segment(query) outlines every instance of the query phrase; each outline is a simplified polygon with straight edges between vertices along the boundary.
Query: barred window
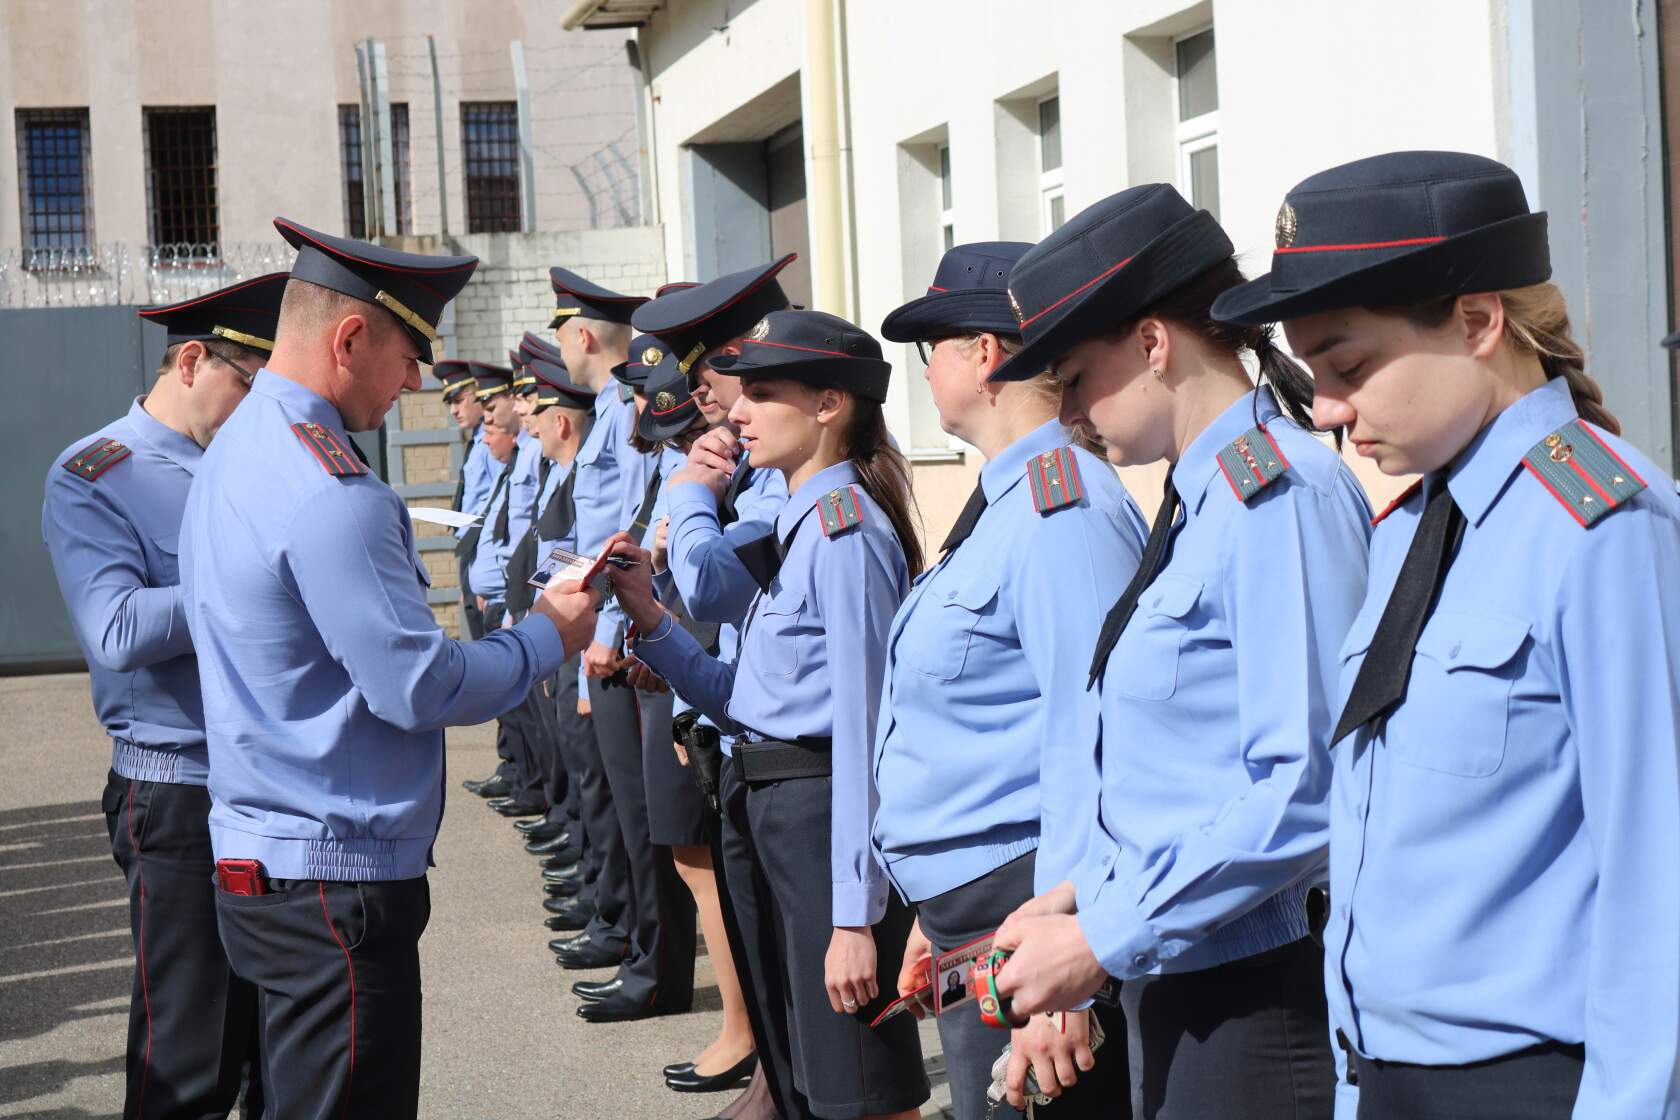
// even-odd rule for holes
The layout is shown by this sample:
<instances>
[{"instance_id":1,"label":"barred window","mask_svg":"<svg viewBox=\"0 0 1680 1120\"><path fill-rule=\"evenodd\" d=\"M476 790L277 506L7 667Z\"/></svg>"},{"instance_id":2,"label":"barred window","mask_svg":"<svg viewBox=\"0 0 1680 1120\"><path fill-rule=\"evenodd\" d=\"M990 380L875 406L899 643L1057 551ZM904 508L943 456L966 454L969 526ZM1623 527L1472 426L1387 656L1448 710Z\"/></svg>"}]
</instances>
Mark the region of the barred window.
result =
<instances>
[{"instance_id":1,"label":"barred window","mask_svg":"<svg viewBox=\"0 0 1680 1120\"><path fill-rule=\"evenodd\" d=\"M215 109L211 107L178 108L143 108L150 236L153 246L192 246L193 256L215 256L219 251L219 217L217 187L217 154Z\"/></svg>"},{"instance_id":2,"label":"barred window","mask_svg":"<svg viewBox=\"0 0 1680 1120\"><path fill-rule=\"evenodd\" d=\"M391 103L392 144L396 214L396 232L400 234L412 234L412 193L410 175L410 144L409 107L407 103Z\"/></svg>"},{"instance_id":3,"label":"barred window","mask_svg":"<svg viewBox=\"0 0 1680 1120\"><path fill-rule=\"evenodd\" d=\"M518 231L521 227L517 110L514 102L463 102L461 106L463 161L465 166L468 232Z\"/></svg>"},{"instance_id":4,"label":"barred window","mask_svg":"<svg viewBox=\"0 0 1680 1120\"><path fill-rule=\"evenodd\" d=\"M85 249L93 243L91 190L89 180L90 150L88 109L20 109L15 112L23 243L27 249Z\"/></svg>"},{"instance_id":5,"label":"barred window","mask_svg":"<svg viewBox=\"0 0 1680 1120\"><path fill-rule=\"evenodd\" d=\"M345 235L352 238L365 238L366 232L362 141L359 105L339 105L339 135L341 146L341 170L343 183Z\"/></svg>"}]
</instances>

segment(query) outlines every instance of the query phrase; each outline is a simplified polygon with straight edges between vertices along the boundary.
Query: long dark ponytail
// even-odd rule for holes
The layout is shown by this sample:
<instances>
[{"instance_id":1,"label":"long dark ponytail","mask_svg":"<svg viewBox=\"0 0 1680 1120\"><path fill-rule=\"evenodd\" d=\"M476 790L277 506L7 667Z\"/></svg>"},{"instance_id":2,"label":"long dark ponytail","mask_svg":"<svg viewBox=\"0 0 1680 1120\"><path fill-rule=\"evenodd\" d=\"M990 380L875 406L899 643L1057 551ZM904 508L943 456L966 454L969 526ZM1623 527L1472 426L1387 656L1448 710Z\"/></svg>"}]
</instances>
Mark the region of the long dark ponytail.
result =
<instances>
[{"instance_id":1,"label":"long dark ponytail","mask_svg":"<svg viewBox=\"0 0 1680 1120\"><path fill-rule=\"evenodd\" d=\"M912 514L915 507L909 463L891 442L881 404L853 396L853 414L851 426L845 440L848 460L852 462L867 493L886 514L900 543L912 580L923 571L924 559L918 528L919 517Z\"/></svg>"}]
</instances>

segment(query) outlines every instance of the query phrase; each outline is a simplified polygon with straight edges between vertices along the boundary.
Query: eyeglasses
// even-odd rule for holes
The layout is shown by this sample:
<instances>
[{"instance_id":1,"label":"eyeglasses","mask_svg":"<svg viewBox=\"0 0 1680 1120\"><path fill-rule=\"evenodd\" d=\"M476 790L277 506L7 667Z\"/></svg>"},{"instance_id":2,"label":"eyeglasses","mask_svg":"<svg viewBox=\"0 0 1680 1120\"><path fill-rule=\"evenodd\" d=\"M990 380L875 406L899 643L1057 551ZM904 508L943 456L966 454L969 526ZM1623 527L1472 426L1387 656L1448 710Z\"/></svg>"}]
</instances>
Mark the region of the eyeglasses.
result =
<instances>
[{"instance_id":1,"label":"eyeglasses","mask_svg":"<svg viewBox=\"0 0 1680 1120\"><path fill-rule=\"evenodd\" d=\"M211 357L234 369L240 376L247 388L252 385L257 371L250 370L226 357L213 351L208 351Z\"/></svg>"},{"instance_id":2,"label":"eyeglasses","mask_svg":"<svg viewBox=\"0 0 1680 1120\"><path fill-rule=\"evenodd\" d=\"M959 338L974 337L965 335L954 335L952 336L945 336L929 340L917 340L915 344L918 354L924 366L930 364L933 353L940 344Z\"/></svg>"}]
</instances>

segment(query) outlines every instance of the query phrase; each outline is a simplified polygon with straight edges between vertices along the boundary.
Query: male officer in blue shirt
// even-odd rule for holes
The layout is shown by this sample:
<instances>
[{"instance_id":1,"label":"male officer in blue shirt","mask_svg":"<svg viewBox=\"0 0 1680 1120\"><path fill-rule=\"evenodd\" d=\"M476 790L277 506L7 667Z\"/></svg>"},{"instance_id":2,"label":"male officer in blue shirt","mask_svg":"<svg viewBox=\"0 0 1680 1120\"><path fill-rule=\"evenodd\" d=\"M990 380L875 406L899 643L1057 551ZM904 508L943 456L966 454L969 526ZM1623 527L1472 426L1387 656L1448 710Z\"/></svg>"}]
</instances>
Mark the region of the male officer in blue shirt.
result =
<instances>
[{"instance_id":1,"label":"male officer in blue shirt","mask_svg":"<svg viewBox=\"0 0 1680 1120\"><path fill-rule=\"evenodd\" d=\"M102 802L115 859L126 877L136 960L129 1019L125 1116L227 1114L239 1095L241 1070L255 1057L256 994L232 972L217 932L213 896L204 722L196 669L177 572L178 535L187 494L204 448L244 397L251 378L271 347L286 275L279 272L140 315L167 328L167 346L157 382L122 418L68 447L46 479L42 530L78 641L88 661L94 706L113 743L112 766ZM252 1116L263 1112L260 1078L253 1076L245 1107Z\"/></svg>"},{"instance_id":2,"label":"male officer in blue shirt","mask_svg":"<svg viewBox=\"0 0 1680 1120\"><path fill-rule=\"evenodd\" d=\"M443 726L479 722L511 707L593 631L595 595L547 590L524 622L467 644L446 639L425 599L427 578L402 501L353 454L349 432L375 429L404 389L416 389L445 305L465 284L477 260L419 256L340 239L277 218L276 227L299 252L283 300L273 355L196 475L183 521L181 551L187 617L198 649L211 770L211 837L218 863L217 915L232 969L259 988L264 1066L285 1075L269 1087L273 1116L414 1116L418 1111L421 1015L418 939L430 915L426 873L442 812Z\"/></svg>"},{"instance_id":3,"label":"male officer in blue shirt","mask_svg":"<svg viewBox=\"0 0 1680 1120\"><path fill-rule=\"evenodd\" d=\"M467 361L441 360L434 367L433 374L443 385L442 400L459 429L469 434L451 506L454 511L476 512L487 498L494 479L484 448L482 427L483 409L476 396L476 382ZM469 635L475 638L483 635L482 620L466 574L473 548L465 543L476 527L464 526L455 530L462 599Z\"/></svg>"}]
</instances>

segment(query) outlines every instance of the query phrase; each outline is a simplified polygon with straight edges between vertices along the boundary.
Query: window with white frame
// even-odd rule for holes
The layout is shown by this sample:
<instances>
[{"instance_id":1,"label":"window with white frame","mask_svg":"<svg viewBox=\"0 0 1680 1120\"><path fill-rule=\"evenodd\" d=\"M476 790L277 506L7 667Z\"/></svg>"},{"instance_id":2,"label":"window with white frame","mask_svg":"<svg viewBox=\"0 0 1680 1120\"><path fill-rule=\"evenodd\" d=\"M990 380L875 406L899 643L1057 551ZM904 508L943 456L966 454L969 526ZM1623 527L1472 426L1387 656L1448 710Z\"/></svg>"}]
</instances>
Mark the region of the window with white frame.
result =
<instances>
[{"instance_id":1,"label":"window with white frame","mask_svg":"<svg viewBox=\"0 0 1680 1120\"><path fill-rule=\"evenodd\" d=\"M1057 229L1064 223L1066 216L1063 188L1062 136L1058 95L1052 95L1037 101L1041 233L1047 235Z\"/></svg>"},{"instance_id":2,"label":"window with white frame","mask_svg":"<svg viewBox=\"0 0 1680 1120\"><path fill-rule=\"evenodd\" d=\"M1214 30L1210 27L1174 40L1175 52L1178 118L1177 131L1180 188L1194 206L1208 210L1217 220L1219 216L1218 97Z\"/></svg>"},{"instance_id":3,"label":"window with white frame","mask_svg":"<svg viewBox=\"0 0 1680 1120\"><path fill-rule=\"evenodd\" d=\"M944 250L949 251L955 244L952 174L950 146L946 144L940 146L938 153L939 167L939 186L941 241Z\"/></svg>"}]
</instances>

